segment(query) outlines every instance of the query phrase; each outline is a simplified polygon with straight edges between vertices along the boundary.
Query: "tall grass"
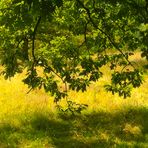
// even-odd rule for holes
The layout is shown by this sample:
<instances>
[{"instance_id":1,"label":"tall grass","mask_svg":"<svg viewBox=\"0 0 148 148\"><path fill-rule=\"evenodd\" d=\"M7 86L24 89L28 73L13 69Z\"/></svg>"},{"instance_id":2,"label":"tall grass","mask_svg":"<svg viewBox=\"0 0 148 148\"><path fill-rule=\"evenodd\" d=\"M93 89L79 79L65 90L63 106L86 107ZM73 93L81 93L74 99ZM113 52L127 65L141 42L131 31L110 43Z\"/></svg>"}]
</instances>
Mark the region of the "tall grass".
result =
<instances>
[{"instance_id":1,"label":"tall grass","mask_svg":"<svg viewBox=\"0 0 148 148\"><path fill-rule=\"evenodd\" d=\"M27 94L28 90L27 86L21 82L25 74L17 75L10 80L12 81L2 79L4 78L0 76L0 148L14 147L27 148L49 148L53 147L58 148L64 147L65 148L97 148L124 147L122 148L131 147L139 147L144 148L148 147L148 75L145 74L145 81L141 87L133 90L131 98L124 99L106 92L103 87L109 80L109 72L105 67L104 71L108 74L101 78L98 82L91 84L87 92L83 93L69 92L69 98L78 103L89 104L88 108L79 115L73 116L69 114L59 113L56 108L55 103L53 103L53 98L51 97L42 90L35 90ZM66 100L61 100L60 104L64 106ZM137 57L133 57L133 60L138 59ZM141 66L141 61L138 62Z\"/></svg>"}]
</instances>

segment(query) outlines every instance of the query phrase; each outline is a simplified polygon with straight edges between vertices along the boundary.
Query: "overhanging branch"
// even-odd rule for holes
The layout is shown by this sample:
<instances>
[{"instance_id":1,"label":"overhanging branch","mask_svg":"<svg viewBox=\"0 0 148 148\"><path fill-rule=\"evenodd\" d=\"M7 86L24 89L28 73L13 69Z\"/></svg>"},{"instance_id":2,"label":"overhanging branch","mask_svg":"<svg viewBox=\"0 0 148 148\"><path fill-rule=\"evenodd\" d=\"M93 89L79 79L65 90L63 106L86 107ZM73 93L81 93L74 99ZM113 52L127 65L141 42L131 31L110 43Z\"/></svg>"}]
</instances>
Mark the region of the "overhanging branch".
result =
<instances>
[{"instance_id":1,"label":"overhanging branch","mask_svg":"<svg viewBox=\"0 0 148 148\"><path fill-rule=\"evenodd\" d=\"M82 0L76 0L80 5L83 9L84 8L88 16L89 20L92 24L95 29L97 29L108 38L109 42L120 52L130 65L134 68L136 67L128 60L128 59L121 49L119 48L118 47L111 38L110 35L96 25L91 16L91 12L90 11L83 3L83 2L80 1Z\"/></svg>"}]
</instances>

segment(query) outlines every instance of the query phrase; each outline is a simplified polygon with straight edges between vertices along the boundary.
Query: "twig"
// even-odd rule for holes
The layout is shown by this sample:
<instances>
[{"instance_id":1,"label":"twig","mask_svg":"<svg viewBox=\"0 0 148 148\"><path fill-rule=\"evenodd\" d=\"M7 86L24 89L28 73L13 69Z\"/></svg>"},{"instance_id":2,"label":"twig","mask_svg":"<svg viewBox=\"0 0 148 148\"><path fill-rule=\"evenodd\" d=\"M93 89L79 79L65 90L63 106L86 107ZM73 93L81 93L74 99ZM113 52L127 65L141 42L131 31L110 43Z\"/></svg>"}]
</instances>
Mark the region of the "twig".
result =
<instances>
[{"instance_id":1,"label":"twig","mask_svg":"<svg viewBox=\"0 0 148 148\"><path fill-rule=\"evenodd\" d=\"M32 36L33 34L32 41L32 55L34 62L36 62L35 51L35 39L37 30L41 20L41 15L38 19L37 23L36 23Z\"/></svg>"}]
</instances>

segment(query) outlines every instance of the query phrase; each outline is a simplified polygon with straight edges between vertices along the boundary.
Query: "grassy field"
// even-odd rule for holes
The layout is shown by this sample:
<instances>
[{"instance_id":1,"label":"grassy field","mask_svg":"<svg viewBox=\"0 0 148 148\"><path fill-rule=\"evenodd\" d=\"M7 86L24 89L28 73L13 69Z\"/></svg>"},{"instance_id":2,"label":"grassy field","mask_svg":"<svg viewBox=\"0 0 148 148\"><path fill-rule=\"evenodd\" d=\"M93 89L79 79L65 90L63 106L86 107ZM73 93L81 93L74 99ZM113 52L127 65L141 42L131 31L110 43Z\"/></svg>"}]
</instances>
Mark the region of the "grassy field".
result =
<instances>
[{"instance_id":1,"label":"grassy field","mask_svg":"<svg viewBox=\"0 0 148 148\"><path fill-rule=\"evenodd\" d=\"M89 104L88 109L83 111L81 115L77 115L73 116L69 114L59 113L57 110L52 98L42 90L36 90L27 94L28 88L21 81L24 76L23 74L21 75L16 75L11 81L2 79L4 78L0 76L0 148L63 148L121 148L148 148L148 75L145 74L145 81L141 87L133 91L131 98L123 99L118 97L117 95L113 96L109 93L105 92L103 86L109 79L108 75L106 75L97 82L91 85L87 92L81 93L70 92L69 95L72 100L78 103ZM59 104L64 105L65 104L64 99ZM139 64L143 62L139 60ZM106 70L106 74L110 72ZM134 60L137 60L137 56Z\"/></svg>"}]
</instances>

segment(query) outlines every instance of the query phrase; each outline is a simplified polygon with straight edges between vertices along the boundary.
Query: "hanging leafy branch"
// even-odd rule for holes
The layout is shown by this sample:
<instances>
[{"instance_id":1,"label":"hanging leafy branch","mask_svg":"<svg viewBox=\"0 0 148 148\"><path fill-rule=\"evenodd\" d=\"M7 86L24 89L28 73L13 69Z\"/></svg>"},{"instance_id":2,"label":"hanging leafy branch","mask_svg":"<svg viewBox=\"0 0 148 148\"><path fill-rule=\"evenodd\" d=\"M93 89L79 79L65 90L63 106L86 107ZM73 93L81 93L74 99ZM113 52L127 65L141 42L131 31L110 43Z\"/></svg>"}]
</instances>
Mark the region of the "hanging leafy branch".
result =
<instances>
[{"instance_id":1,"label":"hanging leafy branch","mask_svg":"<svg viewBox=\"0 0 148 148\"><path fill-rule=\"evenodd\" d=\"M117 93L125 98L131 95L131 89L134 87L138 87L143 83L142 72L138 69L137 65L130 61L129 57L133 54L136 49L141 49L142 57L146 57L148 61L148 11L147 7L148 3L146 0L125 0L124 2L121 0L91 0L93 1L85 0L33 0L2 0L0 3L0 38L1 62L5 69L3 73L6 78L13 77L17 72L22 72L24 68L27 68L27 74L24 82L29 86L31 90L37 88L44 88L46 92L50 92L51 95L55 97L55 102L59 101L62 98L67 97L68 90L71 89L77 91L86 91L91 82L95 82L104 75L101 69L104 65L109 65L112 75L111 80L111 84L105 86L105 88L113 93ZM41 68L42 74L38 73L37 68ZM110 50L117 51L113 54L110 54Z\"/></svg>"},{"instance_id":2,"label":"hanging leafy branch","mask_svg":"<svg viewBox=\"0 0 148 148\"><path fill-rule=\"evenodd\" d=\"M86 10L89 20L92 24L94 28L99 30L99 31L107 37L105 38L109 38L108 39L113 46L120 52L132 67L134 67L134 65L129 61L127 57L119 47L118 49L118 47L113 40L112 40L110 35L108 35L110 34L104 31L100 28L99 28L97 24L96 25L91 16L91 14L90 10L86 7L84 5L81 1L82 0L76 0L80 5L80 7L81 5L83 9L84 8ZM94 0L93 2L95 2ZM94 6L94 3L93 4Z\"/></svg>"}]
</instances>

